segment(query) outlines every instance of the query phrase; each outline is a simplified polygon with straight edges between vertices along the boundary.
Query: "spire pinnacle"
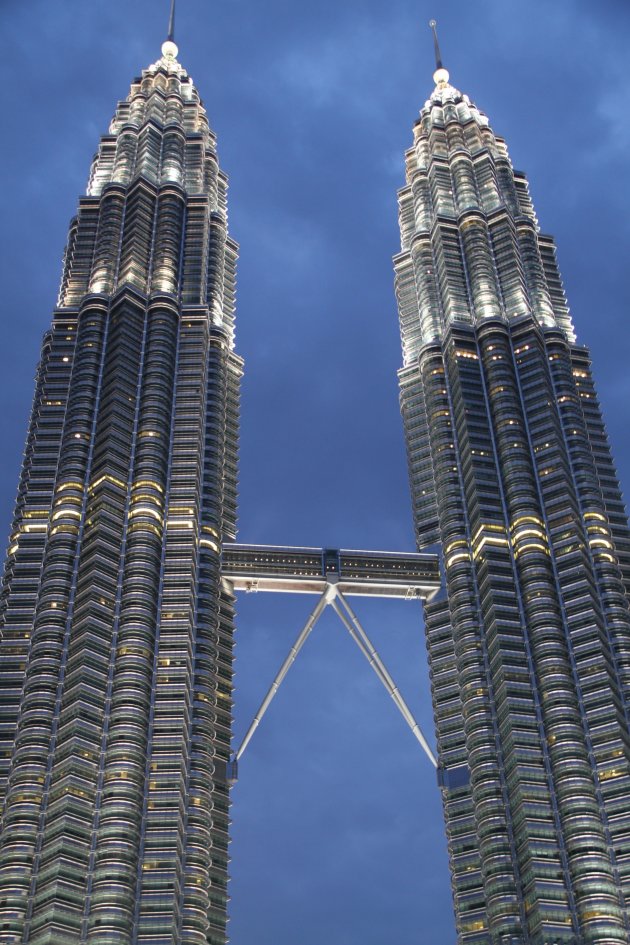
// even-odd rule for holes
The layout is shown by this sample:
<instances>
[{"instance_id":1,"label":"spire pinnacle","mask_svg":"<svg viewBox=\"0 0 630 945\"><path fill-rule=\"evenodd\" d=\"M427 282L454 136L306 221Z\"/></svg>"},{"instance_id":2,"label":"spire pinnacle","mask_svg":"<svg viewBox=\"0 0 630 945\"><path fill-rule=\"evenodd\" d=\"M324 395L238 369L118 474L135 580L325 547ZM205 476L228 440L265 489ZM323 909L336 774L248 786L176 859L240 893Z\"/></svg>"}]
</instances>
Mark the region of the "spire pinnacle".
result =
<instances>
[{"instance_id":1,"label":"spire pinnacle","mask_svg":"<svg viewBox=\"0 0 630 945\"><path fill-rule=\"evenodd\" d=\"M171 0L170 13L169 17L167 38L161 48L162 56L167 59L177 59L178 48L174 41L175 21L175 12L176 0Z\"/></svg>"},{"instance_id":2,"label":"spire pinnacle","mask_svg":"<svg viewBox=\"0 0 630 945\"><path fill-rule=\"evenodd\" d=\"M436 64L436 69L433 76L436 85L441 86L448 84L449 78L449 73L444 67L442 61L441 54L437 32L437 24L435 19L430 19L429 24L433 34L434 49Z\"/></svg>"}]
</instances>

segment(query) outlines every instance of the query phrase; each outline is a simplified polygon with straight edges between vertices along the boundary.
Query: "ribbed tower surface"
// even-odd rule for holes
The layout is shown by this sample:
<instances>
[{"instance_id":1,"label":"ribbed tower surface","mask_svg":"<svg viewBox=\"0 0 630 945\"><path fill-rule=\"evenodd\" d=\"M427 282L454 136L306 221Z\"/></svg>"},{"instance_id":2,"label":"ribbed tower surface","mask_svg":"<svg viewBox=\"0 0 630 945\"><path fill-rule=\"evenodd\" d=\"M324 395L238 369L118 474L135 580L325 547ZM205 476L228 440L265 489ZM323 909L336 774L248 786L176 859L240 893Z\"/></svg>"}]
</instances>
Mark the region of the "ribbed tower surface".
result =
<instances>
[{"instance_id":1,"label":"ribbed tower surface","mask_svg":"<svg viewBox=\"0 0 630 945\"><path fill-rule=\"evenodd\" d=\"M629 697L630 693L630 532L592 378L588 351L575 343L551 238L540 234L524 175L513 170L504 142L493 133L484 114L450 83L437 46L436 85L415 126L413 147L406 154L407 182L399 195L402 252L394 258L403 352L400 386L418 547L439 541L443 549L446 593L425 606L433 701L459 945L626 945L630 939Z\"/></svg>"},{"instance_id":2,"label":"ribbed tower surface","mask_svg":"<svg viewBox=\"0 0 630 945\"><path fill-rule=\"evenodd\" d=\"M3 688L0 705L0 799L5 807L0 855L0 936L6 945L130 945L147 941L154 945L222 945L226 940L228 788L225 768L230 745L233 599L221 586L221 541L235 536L239 380L242 362L233 352L236 245L227 234L226 178L218 166L215 138L193 83L177 59L177 46L167 40L162 57L135 81L101 142L78 214L70 227L58 308L44 340L1 600Z\"/></svg>"}]
</instances>

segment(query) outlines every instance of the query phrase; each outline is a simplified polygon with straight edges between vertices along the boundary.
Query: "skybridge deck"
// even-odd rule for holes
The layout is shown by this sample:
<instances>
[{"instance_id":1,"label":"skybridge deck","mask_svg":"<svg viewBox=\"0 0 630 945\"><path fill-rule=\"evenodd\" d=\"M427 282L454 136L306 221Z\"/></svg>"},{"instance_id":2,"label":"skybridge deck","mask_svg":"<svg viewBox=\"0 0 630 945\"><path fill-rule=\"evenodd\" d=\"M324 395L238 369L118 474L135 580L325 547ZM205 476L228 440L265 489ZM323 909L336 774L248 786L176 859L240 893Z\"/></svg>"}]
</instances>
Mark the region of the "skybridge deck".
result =
<instances>
[{"instance_id":1,"label":"skybridge deck","mask_svg":"<svg viewBox=\"0 0 630 945\"><path fill-rule=\"evenodd\" d=\"M441 586L438 555L428 553L391 552L225 543L223 547L222 576L238 591L253 592L257 591L322 594L328 585L334 583L344 595L415 599L429 599Z\"/></svg>"}]
</instances>

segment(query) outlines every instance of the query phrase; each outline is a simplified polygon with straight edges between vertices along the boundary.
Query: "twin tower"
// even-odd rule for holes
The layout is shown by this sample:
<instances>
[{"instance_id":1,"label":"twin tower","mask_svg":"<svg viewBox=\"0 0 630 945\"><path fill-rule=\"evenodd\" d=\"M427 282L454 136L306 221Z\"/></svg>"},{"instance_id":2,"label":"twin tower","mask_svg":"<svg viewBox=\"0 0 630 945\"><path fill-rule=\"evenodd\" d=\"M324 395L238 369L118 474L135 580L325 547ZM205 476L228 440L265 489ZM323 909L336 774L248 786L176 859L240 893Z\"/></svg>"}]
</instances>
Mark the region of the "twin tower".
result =
<instances>
[{"instance_id":1,"label":"twin tower","mask_svg":"<svg viewBox=\"0 0 630 945\"><path fill-rule=\"evenodd\" d=\"M320 593L318 608L332 604L365 653L370 645L344 596L375 593L423 597L437 740L437 763L448 841L459 945L627 945L630 941L630 535L585 349L576 343L550 238L540 234L524 176L513 171L505 145L476 106L452 85L439 59L434 88L416 123L399 200L402 249L394 259L403 353L400 385L417 547L441 544L441 579L436 555L254 547L235 543L240 360L234 349L235 245L226 228L226 177L219 167L214 134L171 36L157 61L136 80L101 143L68 238L58 307L44 338L3 583L0 712L0 938L5 945L217 945L226 943L229 785L233 776L231 680L235 590L252 587Z\"/></svg>"}]
</instances>

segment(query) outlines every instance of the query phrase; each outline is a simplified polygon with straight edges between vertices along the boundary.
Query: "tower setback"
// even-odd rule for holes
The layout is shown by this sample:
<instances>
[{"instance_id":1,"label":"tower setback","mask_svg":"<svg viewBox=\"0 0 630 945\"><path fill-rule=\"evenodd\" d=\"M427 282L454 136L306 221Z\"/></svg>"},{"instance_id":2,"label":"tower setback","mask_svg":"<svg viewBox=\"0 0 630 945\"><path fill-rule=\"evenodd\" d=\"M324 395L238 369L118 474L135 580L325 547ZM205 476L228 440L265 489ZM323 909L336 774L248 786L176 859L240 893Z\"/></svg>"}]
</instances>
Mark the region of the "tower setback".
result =
<instances>
[{"instance_id":1,"label":"tower setback","mask_svg":"<svg viewBox=\"0 0 630 945\"><path fill-rule=\"evenodd\" d=\"M540 233L524 175L513 170L505 145L471 101L451 85L436 44L435 88L415 124L413 145L406 155L406 185L399 194L402 251L394 258L403 352L400 386L416 535L419 547L441 542L446 592L424 606L440 771L459 945L576 945L630 942L629 688L630 684L630 533L593 382L588 351L576 342L561 283L552 239Z\"/></svg>"},{"instance_id":2,"label":"tower setback","mask_svg":"<svg viewBox=\"0 0 630 945\"><path fill-rule=\"evenodd\" d=\"M225 942L228 802L226 771L230 742L233 599L220 580L221 541L235 536L239 378L242 365L233 348L236 245L227 233L226 178L218 166L215 138L193 83L177 60L177 48L170 34L158 62L146 69L118 108L94 161L86 194L70 227L58 307L44 339L5 572L1 605L0 798L4 811L0 856L0 936L7 945L67 945L74 942L220 945Z\"/></svg>"}]
</instances>

